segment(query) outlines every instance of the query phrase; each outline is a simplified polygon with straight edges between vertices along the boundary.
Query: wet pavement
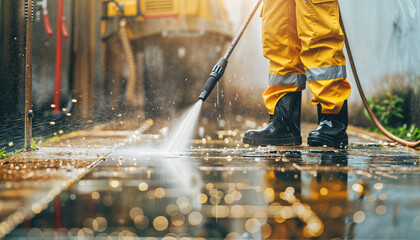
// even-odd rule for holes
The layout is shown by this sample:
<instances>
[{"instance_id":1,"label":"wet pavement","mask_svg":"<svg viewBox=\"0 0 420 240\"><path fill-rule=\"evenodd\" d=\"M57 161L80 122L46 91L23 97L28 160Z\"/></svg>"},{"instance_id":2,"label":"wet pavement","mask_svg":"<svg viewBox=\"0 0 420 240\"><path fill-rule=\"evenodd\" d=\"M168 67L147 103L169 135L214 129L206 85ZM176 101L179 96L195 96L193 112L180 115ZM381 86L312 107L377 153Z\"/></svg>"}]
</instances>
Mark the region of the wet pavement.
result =
<instances>
[{"instance_id":1,"label":"wet pavement","mask_svg":"<svg viewBox=\"0 0 420 240\"><path fill-rule=\"evenodd\" d=\"M24 218L19 215L23 222L6 238L69 238L106 239L110 238L173 239L244 239L349 238L364 239L393 238L416 239L420 234L420 157L418 151L379 142L368 136L355 131L349 131L351 145L346 149L295 147L251 147L241 143L242 130L218 131L216 135L195 139L189 152L165 153L156 149L161 140L154 134L144 134L140 131L132 137L129 133L121 134L113 140L90 134L90 138L97 139L91 147L81 144L82 150L90 149L91 163L97 161L92 171L85 166L81 167L86 173L75 174L81 179L60 194L56 190L45 210L32 208L38 214ZM3 203L8 181L1 183L2 206L9 206ZM9 188L11 197L16 194L12 184ZM303 129L306 134L312 126L305 125ZM30 196L31 192L26 191L21 196ZM106 156L106 161L99 161L102 155ZM4 231L4 221L0 226L0 230ZM68 184L79 178L72 178ZM79 156L73 159L84 159Z\"/></svg>"}]
</instances>

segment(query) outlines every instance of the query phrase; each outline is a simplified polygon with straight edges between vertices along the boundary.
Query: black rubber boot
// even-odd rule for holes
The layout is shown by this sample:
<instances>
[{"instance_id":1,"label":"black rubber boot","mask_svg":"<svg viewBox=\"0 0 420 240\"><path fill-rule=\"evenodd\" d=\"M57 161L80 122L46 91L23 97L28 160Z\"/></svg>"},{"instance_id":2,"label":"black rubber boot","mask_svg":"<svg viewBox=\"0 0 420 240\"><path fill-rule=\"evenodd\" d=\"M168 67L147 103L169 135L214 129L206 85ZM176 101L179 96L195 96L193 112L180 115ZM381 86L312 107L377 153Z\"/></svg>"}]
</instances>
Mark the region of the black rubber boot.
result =
<instances>
[{"instance_id":1,"label":"black rubber boot","mask_svg":"<svg viewBox=\"0 0 420 240\"><path fill-rule=\"evenodd\" d=\"M307 142L309 146L323 146L343 148L348 145L348 136L346 133L348 122L348 112L347 101L345 101L342 108L338 114L323 114L321 105L319 103L317 107L318 115L318 126L316 130L310 132Z\"/></svg>"},{"instance_id":2,"label":"black rubber boot","mask_svg":"<svg viewBox=\"0 0 420 240\"><path fill-rule=\"evenodd\" d=\"M243 141L244 143L254 145L262 145L293 146L302 144L302 140L300 130L301 101L301 92L296 92L288 93L279 100L276 106L274 115L270 115L270 121L264 129L258 130L248 130L245 134Z\"/></svg>"}]
</instances>

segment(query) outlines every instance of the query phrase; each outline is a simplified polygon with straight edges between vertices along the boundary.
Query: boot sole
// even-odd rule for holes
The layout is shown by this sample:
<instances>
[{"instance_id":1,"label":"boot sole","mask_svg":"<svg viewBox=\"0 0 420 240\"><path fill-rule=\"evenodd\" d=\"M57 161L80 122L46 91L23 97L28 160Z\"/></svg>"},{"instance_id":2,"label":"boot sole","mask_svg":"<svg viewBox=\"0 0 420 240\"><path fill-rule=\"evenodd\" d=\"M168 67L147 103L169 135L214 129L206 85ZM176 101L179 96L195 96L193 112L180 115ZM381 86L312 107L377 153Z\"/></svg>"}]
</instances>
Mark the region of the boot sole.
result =
<instances>
[{"instance_id":1,"label":"boot sole","mask_svg":"<svg viewBox=\"0 0 420 240\"><path fill-rule=\"evenodd\" d=\"M278 139L262 140L256 140L245 137L243 139L243 143L246 144L264 146L270 145L279 146L294 146L301 145L302 143L302 139L301 137L285 138Z\"/></svg>"},{"instance_id":2,"label":"boot sole","mask_svg":"<svg viewBox=\"0 0 420 240\"><path fill-rule=\"evenodd\" d=\"M348 139L349 138L345 137L338 139L332 140L321 137L317 136L319 137L308 137L307 144L310 146L323 146L339 148L343 148L347 146L348 146Z\"/></svg>"}]
</instances>

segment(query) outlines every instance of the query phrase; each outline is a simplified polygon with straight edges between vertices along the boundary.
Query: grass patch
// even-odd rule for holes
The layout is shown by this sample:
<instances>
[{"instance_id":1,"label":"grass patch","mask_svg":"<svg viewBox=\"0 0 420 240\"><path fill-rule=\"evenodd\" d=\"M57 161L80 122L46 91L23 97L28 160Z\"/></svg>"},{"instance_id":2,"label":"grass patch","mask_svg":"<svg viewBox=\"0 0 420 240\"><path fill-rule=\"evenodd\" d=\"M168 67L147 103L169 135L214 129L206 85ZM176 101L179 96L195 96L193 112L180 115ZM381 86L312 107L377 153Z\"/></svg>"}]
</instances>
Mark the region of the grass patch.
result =
<instances>
[{"instance_id":1,"label":"grass patch","mask_svg":"<svg viewBox=\"0 0 420 240\"><path fill-rule=\"evenodd\" d=\"M2 148L1 150L0 148L0 160L2 160L18 154L26 152L26 149L24 148L22 148L13 152L10 152L6 151L6 148ZM37 150L37 147L33 139L31 141L31 151L36 150Z\"/></svg>"},{"instance_id":2,"label":"grass patch","mask_svg":"<svg viewBox=\"0 0 420 240\"><path fill-rule=\"evenodd\" d=\"M13 153L8 152L4 149L6 148L2 148L1 150L0 148L0 160L7 158L13 155Z\"/></svg>"},{"instance_id":3,"label":"grass patch","mask_svg":"<svg viewBox=\"0 0 420 240\"><path fill-rule=\"evenodd\" d=\"M6 148L2 148L1 150L0 148L0 160L2 160L18 154L22 153L26 151L25 149L20 149L13 152L8 152L4 149ZM37 148L32 147L31 150L35 150Z\"/></svg>"},{"instance_id":4,"label":"grass patch","mask_svg":"<svg viewBox=\"0 0 420 240\"><path fill-rule=\"evenodd\" d=\"M62 136L55 136L50 138L49 138L43 142L41 143L44 144L49 143L57 140Z\"/></svg>"}]
</instances>

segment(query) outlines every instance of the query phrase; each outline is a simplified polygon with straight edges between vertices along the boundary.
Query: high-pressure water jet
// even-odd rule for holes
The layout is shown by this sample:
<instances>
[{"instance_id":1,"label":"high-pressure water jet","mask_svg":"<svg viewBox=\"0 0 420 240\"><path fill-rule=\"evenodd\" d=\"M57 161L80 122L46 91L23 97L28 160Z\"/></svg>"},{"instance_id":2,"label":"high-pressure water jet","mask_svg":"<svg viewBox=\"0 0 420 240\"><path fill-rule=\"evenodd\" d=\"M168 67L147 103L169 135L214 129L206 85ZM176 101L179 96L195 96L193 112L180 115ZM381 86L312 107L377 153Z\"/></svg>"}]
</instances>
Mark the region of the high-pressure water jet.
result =
<instances>
[{"instance_id":1,"label":"high-pressure water jet","mask_svg":"<svg viewBox=\"0 0 420 240\"><path fill-rule=\"evenodd\" d=\"M193 137L194 132L198 119L203 101L199 99L196 104L195 104L189 109L185 113L181 118L180 122L175 125L174 129L170 135L168 140L164 143L164 152L180 152L185 151L188 147Z\"/></svg>"}]
</instances>

